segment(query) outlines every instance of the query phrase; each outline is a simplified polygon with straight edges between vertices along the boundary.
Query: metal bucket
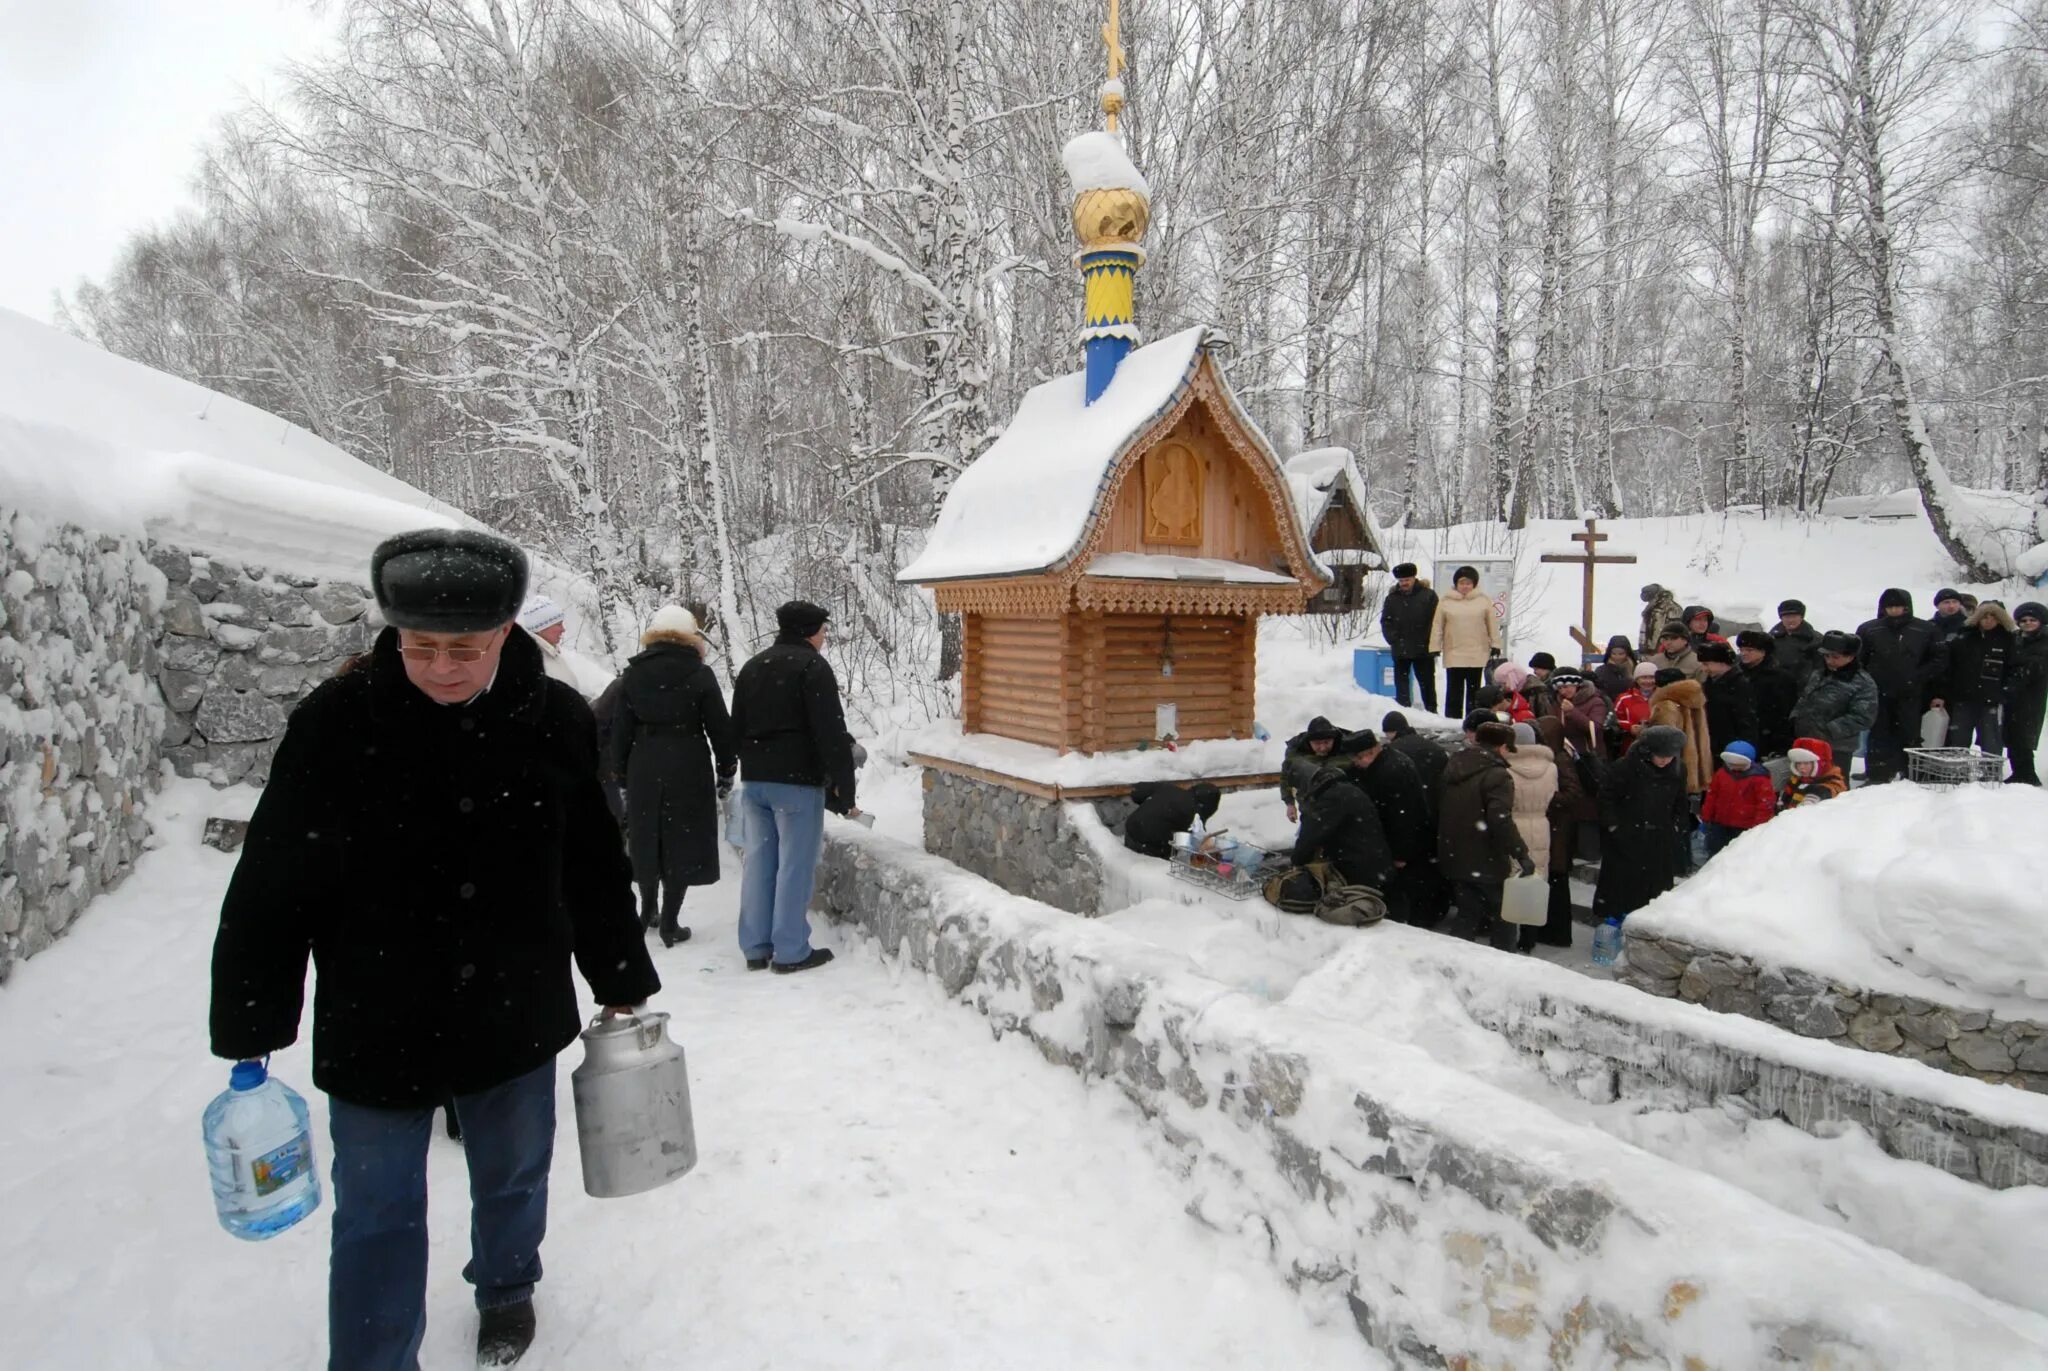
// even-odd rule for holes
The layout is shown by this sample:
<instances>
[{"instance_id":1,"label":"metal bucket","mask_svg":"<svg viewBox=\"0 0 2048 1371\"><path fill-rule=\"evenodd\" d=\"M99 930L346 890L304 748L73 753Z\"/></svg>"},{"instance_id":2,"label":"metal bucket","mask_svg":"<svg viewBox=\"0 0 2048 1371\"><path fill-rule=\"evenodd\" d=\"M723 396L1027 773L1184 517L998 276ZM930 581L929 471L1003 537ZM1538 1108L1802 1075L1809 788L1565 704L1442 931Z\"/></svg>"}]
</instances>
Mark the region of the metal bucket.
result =
<instances>
[{"instance_id":1,"label":"metal bucket","mask_svg":"<svg viewBox=\"0 0 2048 1371\"><path fill-rule=\"evenodd\" d=\"M658 1188L693 1169L697 1154L683 1049L666 1036L667 1012L598 1017L581 1033L586 1055L571 1077L585 1191L595 1198L623 1197Z\"/></svg>"}]
</instances>

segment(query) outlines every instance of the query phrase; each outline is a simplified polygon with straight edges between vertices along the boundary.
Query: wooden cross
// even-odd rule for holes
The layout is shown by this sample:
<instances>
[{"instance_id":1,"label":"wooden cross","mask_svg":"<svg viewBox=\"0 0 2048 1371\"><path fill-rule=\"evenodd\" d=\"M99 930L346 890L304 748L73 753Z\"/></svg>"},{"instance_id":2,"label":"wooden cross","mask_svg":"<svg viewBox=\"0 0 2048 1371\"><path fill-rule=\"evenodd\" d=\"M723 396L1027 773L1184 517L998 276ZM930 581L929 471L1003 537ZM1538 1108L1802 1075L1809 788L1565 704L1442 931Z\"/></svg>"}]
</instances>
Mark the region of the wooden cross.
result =
<instances>
[{"instance_id":1,"label":"wooden cross","mask_svg":"<svg viewBox=\"0 0 2048 1371\"><path fill-rule=\"evenodd\" d=\"M1610 540L1610 535L1597 532L1597 519L1589 518L1585 520L1585 531L1571 535L1572 541L1585 545L1583 553L1545 553L1539 558L1543 563L1578 564L1583 570L1582 626L1570 628L1571 636L1579 643L1586 654L1593 655L1599 652L1592 636L1594 613L1594 581L1596 564L1631 564L1637 561L1636 556L1623 554L1599 554L1596 545Z\"/></svg>"}]
</instances>

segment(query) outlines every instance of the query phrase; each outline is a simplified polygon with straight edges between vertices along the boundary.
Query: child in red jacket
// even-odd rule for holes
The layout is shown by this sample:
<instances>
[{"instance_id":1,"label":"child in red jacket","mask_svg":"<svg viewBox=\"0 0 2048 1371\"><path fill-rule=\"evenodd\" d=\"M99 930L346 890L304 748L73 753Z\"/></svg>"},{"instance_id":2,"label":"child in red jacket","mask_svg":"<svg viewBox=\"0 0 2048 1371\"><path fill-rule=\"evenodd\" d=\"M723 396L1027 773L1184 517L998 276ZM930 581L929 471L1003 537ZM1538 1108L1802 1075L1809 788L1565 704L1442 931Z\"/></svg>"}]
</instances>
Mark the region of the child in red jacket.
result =
<instances>
[{"instance_id":1,"label":"child in red jacket","mask_svg":"<svg viewBox=\"0 0 2048 1371\"><path fill-rule=\"evenodd\" d=\"M1764 823L1775 814L1778 799L1769 773L1758 765L1756 748L1748 742L1736 741L1720 754L1722 765L1711 781L1700 812L1708 853L1710 857L1742 833Z\"/></svg>"},{"instance_id":2,"label":"child in red jacket","mask_svg":"<svg viewBox=\"0 0 2048 1371\"><path fill-rule=\"evenodd\" d=\"M1621 735L1621 751L1632 744L1638 731L1649 724L1651 717L1651 699L1655 691L1656 664L1645 662L1636 667L1634 674L1634 690L1616 700L1614 708L1614 722Z\"/></svg>"}]
</instances>

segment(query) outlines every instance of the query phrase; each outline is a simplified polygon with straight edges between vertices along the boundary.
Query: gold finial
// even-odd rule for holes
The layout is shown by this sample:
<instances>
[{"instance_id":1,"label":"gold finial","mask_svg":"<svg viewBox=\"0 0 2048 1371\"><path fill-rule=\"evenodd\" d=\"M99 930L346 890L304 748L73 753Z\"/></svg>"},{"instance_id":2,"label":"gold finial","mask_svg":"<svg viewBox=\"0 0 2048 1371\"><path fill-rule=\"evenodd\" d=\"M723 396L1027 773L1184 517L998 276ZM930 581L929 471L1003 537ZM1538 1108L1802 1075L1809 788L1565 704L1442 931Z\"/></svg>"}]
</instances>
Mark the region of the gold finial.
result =
<instances>
[{"instance_id":1,"label":"gold finial","mask_svg":"<svg viewBox=\"0 0 2048 1371\"><path fill-rule=\"evenodd\" d=\"M1108 76L1101 93L1101 107L1106 117L1107 131L1117 133L1119 115L1124 108L1125 100L1121 87L1120 74L1127 64L1126 54L1120 43L1119 0L1109 0L1109 18L1100 31L1107 47Z\"/></svg>"}]
</instances>

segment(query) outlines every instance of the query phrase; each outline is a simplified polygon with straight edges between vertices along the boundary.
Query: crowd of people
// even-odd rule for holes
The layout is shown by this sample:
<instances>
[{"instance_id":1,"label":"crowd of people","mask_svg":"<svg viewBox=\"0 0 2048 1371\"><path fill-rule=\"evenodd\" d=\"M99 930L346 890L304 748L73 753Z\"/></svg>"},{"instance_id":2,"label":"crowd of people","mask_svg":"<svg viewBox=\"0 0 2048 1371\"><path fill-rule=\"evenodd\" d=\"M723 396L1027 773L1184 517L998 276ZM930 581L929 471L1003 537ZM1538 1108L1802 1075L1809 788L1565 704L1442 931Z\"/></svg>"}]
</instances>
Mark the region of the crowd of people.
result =
<instances>
[{"instance_id":1,"label":"crowd of people","mask_svg":"<svg viewBox=\"0 0 2048 1371\"><path fill-rule=\"evenodd\" d=\"M2029 601L2013 610L1945 588L1936 593L1934 618L1917 618L1909 591L1886 589L1872 618L1853 632L1815 630L1798 599L1781 602L1777 625L1727 633L1710 607L1681 605L1661 586L1646 587L1642 634L1614 636L1599 661L1581 671L1539 651L1524 664L1500 660L1497 622L1470 566L1456 570L1453 590L1440 598L1403 563L1382 611L1382 626L1395 658L1397 702L1435 710L1435 657L1444 657L1447 707L1464 710L1462 742L1446 747L1393 711L1376 734L1317 718L1288 742L1280 787L1290 821L1299 823L1292 861L1322 881L1369 885L1382 894L1387 916L1518 949L1571 942L1571 871L1576 861L1598 861L1594 917L1626 917L1743 834L1785 811L1843 794L1859 752L1866 784L1884 784L1905 774L1908 750L1930 744L2005 752L2011 783L2040 784L2034 765L2048 697L2048 609ZM1516 875L1547 880L1548 906L1542 923L1510 924L1501 917L1504 884Z\"/></svg>"},{"instance_id":2,"label":"crowd of people","mask_svg":"<svg viewBox=\"0 0 2048 1371\"><path fill-rule=\"evenodd\" d=\"M739 943L749 970L808 971L832 960L830 950L812 947L807 912L826 810L855 815L855 753L824 647L827 610L798 600L779 608L777 640L739 670L729 712L695 614L678 605L656 613L635 656L593 711L561 646L563 612L543 595L527 600L528 561L515 545L482 531L433 529L396 536L376 549L369 579L387 625L374 644L293 711L223 904L212 964L211 1050L237 1062L262 1058L297 1039L309 958L315 967L313 1082L329 1096L334 1201L330 1263L330 1367L415 1368L426 1322L426 1154L437 1107L459 1123L472 1189L472 1258L462 1273L475 1289L478 1365L511 1366L531 1346L555 1132L556 1058L582 1027L572 961L606 1013L635 1013L662 984L644 940L651 925L669 946L689 936L679 917L686 888L718 880L718 803L739 776L744 843Z\"/></svg>"}]
</instances>

